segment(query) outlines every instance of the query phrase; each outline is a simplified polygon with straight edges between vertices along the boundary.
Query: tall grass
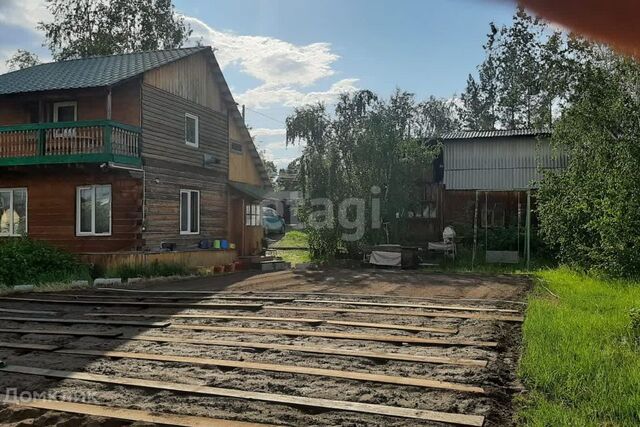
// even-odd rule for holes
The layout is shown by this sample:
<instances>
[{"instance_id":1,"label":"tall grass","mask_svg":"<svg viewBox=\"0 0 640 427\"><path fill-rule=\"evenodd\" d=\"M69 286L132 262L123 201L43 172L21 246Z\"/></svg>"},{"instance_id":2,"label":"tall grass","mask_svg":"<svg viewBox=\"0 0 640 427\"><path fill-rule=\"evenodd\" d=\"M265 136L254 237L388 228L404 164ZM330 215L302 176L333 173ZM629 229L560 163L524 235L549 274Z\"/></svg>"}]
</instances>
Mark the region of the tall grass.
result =
<instances>
[{"instance_id":1,"label":"tall grass","mask_svg":"<svg viewBox=\"0 0 640 427\"><path fill-rule=\"evenodd\" d=\"M163 277L179 275L187 275L195 273L195 269L191 269L184 265L178 263L160 262L156 260L150 263L123 264L107 269L106 273L106 277L115 277L127 280L130 278L142 277L146 278L153 277Z\"/></svg>"},{"instance_id":2,"label":"tall grass","mask_svg":"<svg viewBox=\"0 0 640 427\"><path fill-rule=\"evenodd\" d=\"M586 276L564 268L538 271L537 277L540 282L531 296L523 329L524 347L519 373L529 393L520 400L519 423L529 426L640 426L640 353L632 330L631 309L640 306L640 283L605 280ZM553 297L541 284L560 298Z\"/></svg>"}]
</instances>

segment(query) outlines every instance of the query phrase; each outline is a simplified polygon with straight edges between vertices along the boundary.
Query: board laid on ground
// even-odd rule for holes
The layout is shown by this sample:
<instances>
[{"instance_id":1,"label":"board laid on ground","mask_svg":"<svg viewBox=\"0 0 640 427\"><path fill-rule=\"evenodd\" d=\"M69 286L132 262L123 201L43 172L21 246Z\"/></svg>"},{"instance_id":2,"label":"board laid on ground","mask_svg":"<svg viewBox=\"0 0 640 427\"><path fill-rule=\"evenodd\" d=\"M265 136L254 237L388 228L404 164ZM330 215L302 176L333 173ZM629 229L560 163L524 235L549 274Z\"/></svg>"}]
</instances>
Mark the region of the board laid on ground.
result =
<instances>
[{"instance_id":1,"label":"board laid on ground","mask_svg":"<svg viewBox=\"0 0 640 427\"><path fill-rule=\"evenodd\" d=\"M235 333L255 334L266 335L277 335L300 336L328 338L338 339L374 341L428 345L453 346L497 347L497 342L485 341L459 340L450 340L426 338L422 338L410 336L366 334L340 333L316 331L309 331L282 329L252 328L234 327L224 327L190 324L179 324L169 326L169 329L173 329Z\"/></svg>"},{"instance_id":2,"label":"board laid on ground","mask_svg":"<svg viewBox=\"0 0 640 427\"><path fill-rule=\"evenodd\" d=\"M222 303L207 303L199 304L148 302L139 302L112 300L101 300L97 301L93 300L69 299L59 300L60 299L30 298L6 297L0 297L0 301L12 301L38 303L53 304L86 305L100 306L103 305L153 307L187 308L208 309L239 310L258 310L262 308L262 304Z\"/></svg>"},{"instance_id":3,"label":"board laid on ground","mask_svg":"<svg viewBox=\"0 0 640 427\"><path fill-rule=\"evenodd\" d=\"M387 310L353 309L337 307L318 307L296 306L285 306L270 305L262 307L264 311L274 310L305 311L339 313L349 313L368 314L390 316L395 316L441 318L451 318L470 319L492 321L523 322L524 318L521 316L495 315L474 313L444 312L409 311Z\"/></svg>"},{"instance_id":4,"label":"board laid on ground","mask_svg":"<svg viewBox=\"0 0 640 427\"><path fill-rule=\"evenodd\" d=\"M376 323L346 321L303 318L291 318L279 317L257 316L223 315L195 314L175 314L169 315L165 314L153 313L135 314L137 313L85 313L86 316L101 317L125 317L148 318L179 319L202 319L225 320L252 321L272 322L295 323L302 323L317 326L324 324L343 326L348 326L366 328L389 329L402 330L412 332L423 332L449 334L455 334L459 331L455 328L427 327L408 325Z\"/></svg>"},{"instance_id":5,"label":"board laid on ground","mask_svg":"<svg viewBox=\"0 0 640 427\"><path fill-rule=\"evenodd\" d=\"M289 395L231 389L188 384L103 375L79 372L45 369L26 366L9 365L0 368L0 372L4 372L67 379L73 379L100 383L171 391L248 400L263 401L289 405L365 413L420 420L481 427L484 423L484 416L449 413L384 405L318 398L313 398Z\"/></svg>"},{"instance_id":6,"label":"board laid on ground","mask_svg":"<svg viewBox=\"0 0 640 427\"><path fill-rule=\"evenodd\" d=\"M108 406L52 400L40 399L19 400L5 399L1 399L0 403L17 406L85 415L95 416L104 418L128 421L150 423L161 425L188 427L253 427L268 426L265 424L261 424L185 415L160 413Z\"/></svg>"},{"instance_id":7,"label":"board laid on ground","mask_svg":"<svg viewBox=\"0 0 640 427\"><path fill-rule=\"evenodd\" d=\"M248 341L237 341L202 339L194 339L165 336L131 335L122 338L124 339L155 342L232 347L297 352L336 356L355 357L380 360L393 360L406 362L423 363L446 364L476 367L486 367L487 363L486 360L457 358L438 356L415 355L393 352L395 353L385 353L368 351L352 350L347 350L338 348L324 347L316 347L305 345L274 344Z\"/></svg>"},{"instance_id":8,"label":"board laid on ground","mask_svg":"<svg viewBox=\"0 0 640 427\"><path fill-rule=\"evenodd\" d=\"M220 359L140 353L130 352L77 349L60 349L55 353L78 355L117 358L172 362L233 368L249 370L257 370L338 378L426 388L450 390L460 392L485 394L485 390L480 387L463 384L423 378L410 378L398 376L386 375L331 369L303 367L290 365L261 363Z\"/></svg>"}]
</instances>

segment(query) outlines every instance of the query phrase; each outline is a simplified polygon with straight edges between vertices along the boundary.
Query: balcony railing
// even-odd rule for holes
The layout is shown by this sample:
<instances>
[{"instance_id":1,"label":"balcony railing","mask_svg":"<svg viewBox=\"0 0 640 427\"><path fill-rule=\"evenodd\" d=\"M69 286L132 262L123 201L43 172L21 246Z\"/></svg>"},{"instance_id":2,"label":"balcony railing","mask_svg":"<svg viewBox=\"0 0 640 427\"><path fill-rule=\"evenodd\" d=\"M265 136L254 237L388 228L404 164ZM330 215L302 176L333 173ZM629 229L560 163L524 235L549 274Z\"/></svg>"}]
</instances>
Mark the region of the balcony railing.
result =
<instances>
[{"instance_id":1,"label":"balcony railing","mask_svg":"<svg viewBox=\"0 0 640 427\"><path fill-rule=\"evenodd\" d=\"M30 124L7 126L0 126L0 166L17 165L112 162L136 165L140 164L140 146L141 132L139 128L108 120L74 122Z\"/></svg>"}]
</instances>

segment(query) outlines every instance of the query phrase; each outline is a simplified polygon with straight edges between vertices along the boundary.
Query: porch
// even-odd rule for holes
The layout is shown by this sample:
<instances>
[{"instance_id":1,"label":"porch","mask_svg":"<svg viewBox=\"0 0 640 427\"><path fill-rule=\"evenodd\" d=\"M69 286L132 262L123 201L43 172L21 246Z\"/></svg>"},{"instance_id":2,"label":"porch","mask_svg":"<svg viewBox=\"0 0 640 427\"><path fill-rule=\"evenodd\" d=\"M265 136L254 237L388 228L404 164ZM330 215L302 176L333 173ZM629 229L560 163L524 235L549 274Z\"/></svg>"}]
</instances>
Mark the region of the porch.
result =
<instances>
[{"instance_id":1,"label":"porch","mask_svg":"<svg viewBox=\"0 0 640 427\"><path fill-rule=\"evenodd\" d=\"M112 120L90 120L86 121L28 124L0 126L0 166L14 166L77 163L118 163L132 165L141 165L140 148L141 130L137 127L120 123Z\"/></svg>"}]
</instances>

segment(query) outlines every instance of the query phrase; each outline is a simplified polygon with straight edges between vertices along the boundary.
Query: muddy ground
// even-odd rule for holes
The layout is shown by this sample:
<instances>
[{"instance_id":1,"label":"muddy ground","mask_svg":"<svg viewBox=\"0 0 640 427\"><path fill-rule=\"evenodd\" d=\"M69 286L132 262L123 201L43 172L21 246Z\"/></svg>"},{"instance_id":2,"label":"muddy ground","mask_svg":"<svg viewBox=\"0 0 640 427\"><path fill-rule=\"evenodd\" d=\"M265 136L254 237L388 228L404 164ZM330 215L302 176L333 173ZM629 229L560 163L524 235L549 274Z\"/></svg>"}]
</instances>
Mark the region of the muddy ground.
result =
<instances>
[{"instance_id":1,"label":"muddy ground","mask_svg":"<svg viewBox=\"0 0 640 427\"><path fill-rule=\"evenodd\" d=\"M253 313L234 310L211 310L100 305L99 298L93 306L0 300L0 316L107 319L113 320L160 321L164 318L88 317L89 313L174 314L219 314L309 318L453 328L459 329L456 335L321 324L317 326L265 321L172 318L172 325L188 324L342 332L498 342L498 347L398 345L385 342L184 330L77 324L68 325L0 320L1 328L66 329L123 332L124 336L161 336L258 342L435 356L444 356L488 360L487 368L397 361L384 361L353 357L206 345L153 342L122 338L116 339L54 335L0 333L0 341L59 345L67 349L119 351L200 357L335 369L418 378L427 378L484 387L489 393L484 395L308 375L224 368L183 363L122 359L0 348L0 356L7 364L211 386L242 390L378 404L486 417L485 426L512 426L512 398L520 389L515 373L520 347L521 323L488 320L265 309ZM284 272L257 275L245 272L227 276L174 282L166 281L136 286L140 290L218 291L258 296L411 304L453 305L524 310L524 298L531 285L526 278L431 274L380 270L349 270L334 269L326 271ZM199 395L0 372L0 397L13 387L20 392L46 392L52 397L110 406L278 425L408 426L445 424L361 413L300 407L256 401ZM0 426L111 426L132 424L108 419L5 406L0 412ZM163 301L152 297L204 298L199 295L100 292L96 289L70 292L21 294L24 298L64 299L97 297L127 300ZM414 312L433 311L416 308L369 307L339 304L340 308ZM54 316L2 313L2 308L16 310L51 310L60 313ZM265 306L328 307L337 305L293 302L278 303L263 301Z\"/></svg>"}]
</instances>

